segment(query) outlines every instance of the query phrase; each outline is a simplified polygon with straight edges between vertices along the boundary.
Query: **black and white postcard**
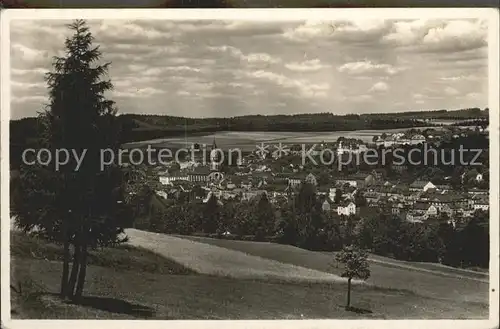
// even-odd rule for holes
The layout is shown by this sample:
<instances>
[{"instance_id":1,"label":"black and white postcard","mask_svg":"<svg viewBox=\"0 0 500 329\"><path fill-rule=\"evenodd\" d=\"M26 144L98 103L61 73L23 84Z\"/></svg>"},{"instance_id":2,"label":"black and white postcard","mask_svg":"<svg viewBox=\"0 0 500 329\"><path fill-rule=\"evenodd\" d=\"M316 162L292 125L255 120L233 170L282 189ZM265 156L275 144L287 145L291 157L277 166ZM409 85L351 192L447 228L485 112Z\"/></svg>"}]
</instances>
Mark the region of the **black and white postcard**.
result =
<instances>
[{"instance_id":1,"label":"black and white postcard","mask_svg":"<svg viewBox=\"0 0 500 329\"><path fill-rule=\"evenodd\" d=\"M433 9L195 10L5 10L1 16L1 247L2 327L9 328L265 328L400 327L493 328L498 326L499 114L499 12L492 9Z\"/></svg>"}]
</instances>

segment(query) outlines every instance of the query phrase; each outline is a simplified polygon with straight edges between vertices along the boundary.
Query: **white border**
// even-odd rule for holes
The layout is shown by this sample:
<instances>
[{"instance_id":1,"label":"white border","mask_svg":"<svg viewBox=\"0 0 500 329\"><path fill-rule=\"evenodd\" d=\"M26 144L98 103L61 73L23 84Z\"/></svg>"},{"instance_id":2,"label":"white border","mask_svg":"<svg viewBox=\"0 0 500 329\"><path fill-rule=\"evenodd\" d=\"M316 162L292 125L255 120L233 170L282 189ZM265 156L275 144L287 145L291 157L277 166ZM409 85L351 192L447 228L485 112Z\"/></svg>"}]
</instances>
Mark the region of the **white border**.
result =
<instances>
[{"instance_id":1,"label":"white border","mask_svg":"<svg viewBox=\"0 0 500 329\"><path fill-rule=\"evenodd\" d=\"M392 328L419 328L429 326L443 328L496 328L499 323L498 308L499 266L499 167L499 18L497 9L475 8L379 8L375 9L203 9L17 9L2 10L0 18L1 32L1 81L1 206L1 297L3 302L1 306L2 326L8 328L87 328L91 327L122 328L160 328L166 326L176 329L193 328L219 329L223 327L233 328L331 328L338 325L347 328L369 327ZM9 182L10 178L9 165L10 78L10 28L9 24L12 19L115 19L226 20L269 21L295 21L312 20L319 21L341 19L425 19L482 18L488 20L489 32L489 55L490 160L490 320L302 320L288 320L270 321L266 320L244 321L193 321L171 320L167 322L151 320L140 321L120 320L113 321L81 320L10 320L10 249Z\"/></svg>"}]
</instances>

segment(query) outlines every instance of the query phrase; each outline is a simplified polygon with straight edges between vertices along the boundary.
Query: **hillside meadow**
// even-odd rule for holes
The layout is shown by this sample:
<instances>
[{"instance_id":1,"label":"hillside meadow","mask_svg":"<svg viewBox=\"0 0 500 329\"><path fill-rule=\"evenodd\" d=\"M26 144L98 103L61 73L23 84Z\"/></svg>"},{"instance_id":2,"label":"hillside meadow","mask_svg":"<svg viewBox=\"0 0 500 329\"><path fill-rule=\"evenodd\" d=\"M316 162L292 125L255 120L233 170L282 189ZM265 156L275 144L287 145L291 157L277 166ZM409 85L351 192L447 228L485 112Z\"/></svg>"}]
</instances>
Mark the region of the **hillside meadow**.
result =
<instances>
[{"instance_id":1,"label":"hillside meadow","mask_svg":"<svg viewBox=\"0 0 500 329\"><path fill-rule=\"evenodd\" d=\"M320 260L319 254L296 248L295 253L292 248L279 249L286 246L256 244L254 254L268 252L260 256L250 254L251 244L246 247L217 246L215 242L206 240L202 242L170 236L156 238L157 234L135 230L127 230L131 242L122 246L94 251L90 259L83 303L76 305L62 302L57 298L61 269L61 248L38 238L25 236L20 232L13 232L12 245L11 287L13 318L30 319L310 319L341 318L413 319L422 318L434 319L471 318L480 319L488 316L488 302L473 296L473 287L467 288L467 281L446 279L441 282L437 276L425 278L403 269L388 276L389 270L382 272L372 264L372 277L366 283L353 285L352 300L357 312L349 312L344 309L346 294L345 280L339 279L335 272L326 270L328 254ZM462 299L452 294L430 294L426 291L432 286L439 291L448 290L463 294ZM423 285L410 285L426 278L428 289ZM405 288L402 283L406 280L410 284ZM314 274L323 279L314 281ZM476 289L482 290L482 285L477 284ZM324 261L323 268L318 264ZM385 285L378 285L385 280ZM439 287L446 282L446 287Z\"/></svg>"}]
</instances>

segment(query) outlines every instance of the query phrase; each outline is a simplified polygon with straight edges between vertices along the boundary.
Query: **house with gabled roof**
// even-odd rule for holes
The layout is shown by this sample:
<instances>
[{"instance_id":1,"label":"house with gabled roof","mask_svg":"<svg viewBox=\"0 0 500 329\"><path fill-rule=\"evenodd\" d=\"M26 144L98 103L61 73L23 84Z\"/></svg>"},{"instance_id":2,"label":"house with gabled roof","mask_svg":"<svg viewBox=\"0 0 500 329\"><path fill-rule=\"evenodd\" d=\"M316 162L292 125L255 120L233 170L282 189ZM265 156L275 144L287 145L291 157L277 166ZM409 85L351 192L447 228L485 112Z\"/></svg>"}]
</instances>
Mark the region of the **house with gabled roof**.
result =
<instances>
[{"instance_id":1,"label":"house with gabled roof","mask_svg":"<svg viewBox=\"0 0 500 329\"><path fill-rule=\"evenodd\" d=\"M364 196L366 200L369 205L372 204L376 204L380 198L380 196L377 192L369 191L364 193Z\"/></svg>"},{"instance_id":2,"label":"house with gabled roof","mask_svg":"<svg viewBox=\"0 0 500 329\"><path fill-rule=\"evenodd\" d=\"M420 222L424 220L426 220L432 217L436 217L438 215L438 211L437 207L429 203L425 202L416 202L410 210L408 211L407 216L407 220L408 220L412 222Z\"/></svg>"},{"instance_id":3,"label":"house with gabled roof","mask_svg":"<svg viewBox=\"0 0 500 329\"><path fill-rule=\"evenodd\" d=\"M337 209L337 213L338 215L351 216L356 214L356 205L354 204L355 203L351 201L349 202L340 202L342 203L338 205Z\"/></svg>"},{"instance_id":4,"label":"house with gabled roof","mask_svg":"<svg viewBox=\"0 0 500 329\"><path fill-rule=\"evenodd\" d=\"M474 195L488 195L489 193L490 192L486 189L483 189L475 187L470 189L469 189L468 193Z\"/></svg>"},{"instance_id":5,"label":"house with gabled roof","mask_svg":"<svg viewBox=\"0 0 500 329\"><path fill-rule=\"evenodd\" d=\"M188 179L191 182L206 182L209 180L209 176L211 172L211 171L208 167L204 166L198 166L193 169L187 173Z\"/></svg>"},{"instance_id":6,"label":"house with gabled roof","mask_svg":"<svg viewBox=\"0 0 500 329\"><path fill-rule=\"evenodd\" d=\"M375 180L383 180L385 176L386 178L387 172L385 169L381 168L376 168L371 171L371 175L373 176Z\"/></svg>"},{"instance_id":7,"label":"house with gabled roof","mask_svg":"<svg viewBox=\"0 0 500 329\"><path fill-rule=\"evenodd\" d=\"M426 142L426 138L423 135L419 134L415 134L417 135L413 135L410 140L410 144L415 145Z\"/></svg>"},{"instance_id":8,"label":"house with gabled roof","mask_svg":"<svg viewBox=\"0 0 500 329\"><path fill-rule=\"evenodd\" d=\"M325 199L322 204L322 210L325 212L330 212L331 210L331 204L327 201L329 200Z\"/></svg>"},{"instance_id":9,"label":"house with gabled roof","mask_svg":"<svg viewBox=\"0 0 500 329\"><path fill-rule=\"evenodd\" d=\"M312 184L310 185L316 186L318 185L317 180L314 174L310 173L305 177L305 183Z\"/></svg>"},{"instance_id":10,"label":"house with gabled roof","mask_svg":"<svg viewBox=\"0 0 500 329\"><path fill-rule=\"evenodd\" d=\"M488 211L489 209L489 198L485 196L482 196L475 198L474 201L473 209L476 211L477 210Z\"/></svg>"},{"instance_id":11,"label":"house with gabled roof","mask_svg":"<svg viewBox=\"0 0 500 329\"><path fill-rule=\"evenodd\" d=\"M188 175L184 174L172 174L174 175L169 175L159 176L159 180L161 184L166 185L173 185L171 184L175 181L188 181L189 179Z\"/></svg>"},{"instance_id":12,"label":"house with gabled roof","mask_svg":"<svg viewBox=\"0 0 500 329\"><path fill-rule=\"evenodd\" d=\"M436 187L432 182L428 181L416 180L409 186L410 191L422 191L424 192L428 190L429 189L435 189Z\"/></svg>"}]
</instances>

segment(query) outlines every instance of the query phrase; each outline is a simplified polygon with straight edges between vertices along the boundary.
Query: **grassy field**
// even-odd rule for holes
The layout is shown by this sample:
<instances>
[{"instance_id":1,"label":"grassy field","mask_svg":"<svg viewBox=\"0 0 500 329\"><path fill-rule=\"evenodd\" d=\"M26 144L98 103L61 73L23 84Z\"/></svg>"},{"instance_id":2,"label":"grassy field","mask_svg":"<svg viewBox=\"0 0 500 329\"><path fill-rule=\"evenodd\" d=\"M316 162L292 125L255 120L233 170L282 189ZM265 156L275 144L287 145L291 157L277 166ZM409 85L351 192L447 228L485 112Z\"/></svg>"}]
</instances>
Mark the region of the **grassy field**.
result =
<instances>
[{"instance_id":1,"label":"grassy field","mask_svg":"<svg viewBox=\"0 0 500 329\"><path fill-rule=\"evenodd\" d=\"M441 273L431 273L413 268L404 268L404 262L396 265L370 261L371 276L368 282L380 287L399 289L407 289L424 296L474 302L488 303L488 284L478 280L472 275L466 278L463 272L460 278L455 276L455 269L443 268ZM297 265L320 271L340 274L341 268L332 265L334 256L330 253L313 252L291 246L260 242L238 241L186 236L186 239L243 252L249 255L263 257L284 263ZM417 266L419 264L412 263L412 265ZM390 260L394 263L398 261Z\"/></svg>"},{"instance_id":2,"label":"grassy field","mask_svg":"<svg viewBox=\"0 0 500 329\"><path fill-rule=\"evenodd\" d=\"M39 318L132 319L136 318L155 319L279 319L335 318L485 318L488 313L487 303L477 303L460 299L452 302L448 299L427 297L401 289L391 289L366 285L354 285L352 296L353 305L362 313L344 311L346 288L345 282L332 281L327 283L291 282L266 278L257 275L253 279L228 277L222 273L218 275L194 274L195 268L188 269L177 261L164 258L153 252L130 246L122 246L93 253L88 271L83 302L79 305L65 304L54 295L58 291L61 270L60 247L43 241L24 236L20 233L13 233L11 271L13 318ZM213 247L208 244L185 240L185 244L201 249ZM238 266L230 260L221 260L223 266ZM199 255L206 255L206 251L191 250L185 254L195 252ZM278 265L271 270L283 271L286 267ZM160 263L156 268L146 265L153 261ZM201 260L196 258L190 264L195 264ZM173 249L181 244L168 246ZM223 257L236 254L230 253Z\"/></svg>"},{"instance_id":3,"label":"grassy field","mask_svg":"<svg viewBox=\"0 0 500 329\"><path fill-rule=\"evenodd\" d=\"M361 286L354 288L352 293L353 305L370 313L361 314L345 311L343 307L346 288L344 284L307 284L270 282L259 280L239 280L221 277L200 275L171 275L147 273L136 271L116 271L111 268L96 266L89 266L85 293L86 297L84 305L69 305L61 303L52 295L58 288L61 263L38 260L16 259L14 277L36 278L39 285L30 298L23 312L13 316L23 318L45 318L128 319L138 318L163 319L252 319L355 318L479 318L487 314L487 306L462 302L450 303L443 300L426 298L405 292Z\"/></svg>"},{"instance_id":4,"label":"grassy field","mask_svg":"<svg viewBox=\"0 0 500 329\"><path fill-rule=\"evenodd\" d=\"M404 266L410 268L414 268L421 271L427 271L438 272L454 276L454 275L463 277L474 278L488 282L489 273L488 269L480 268L475 268L474 270L457 268L452 267L437 263L419 262L415 262L396 260L387 257L371 254L370 257L372 261L377 262L382 262L388 265L393 264L397 266Z\"/></svg>"},{"instance_id":5,"label":"grassy field","mask_svg":"<svg viewBox=\"0 0 500 329\"><path fill-rule=\"evenodd\" d=\"M151 273L168 274L193 274L195 272L170 259L165 258L146 249L142 248L133 247L129 245L122 245L112 248L99 249L91 251L88 257L88 261L90 265L97 265L112 268L115 270L128 270L132 269ZM63 251L61 247L55 244L47 242L38 238L26 235L20 232L11 232L11 257L20 258L38 259L50 261L62 261L63 257Z\"/></svg>"},{"instance_id":6,"label":"grassy field","mask_svg":"<svg viewBox=\"0 0 500 329\"><path fill-rule=\"evenodd\" d=\"M262 142L269 143L298 144L307 143L334 142L340 137L360 139L366 142L371 142L374 135L379 135L385 132L389 134L408 130L410 128L399 128L395 129L373 130L338 131L334 132L259 132L227 131L219 132L202 136L187 136L185 139L183 136L157 139L128 143L123 147L143 147L147 145L151 145L157 147L170 147L174 148L179 147L185 147L186 141L189 145L196 143L203 145L211 146L215 137L218 148L226 150L232 148L237 148L243 151L251 151L255 149L257 144ZM433 127L436 129L443 129L440 127ZM419 129L424 129L427 127L419 127Z\"/></svg>"},{"instance_id":7,"label":"grassy field","mask_svg":"<svg viewBox=\"0 0 500 329\"><path fill-rule=\"evenodd\" d=\"M298 264L289 264L224 248L212 245L175 237L168 235L148 232L127 228L126 233L130 238L130 242L133 246L149 249L186 267L191 269L197 273L242 279L271 279L283 281L336 282L344 282L345 280L337 275L303 267Z\"/></svg>"}]
</instances>

